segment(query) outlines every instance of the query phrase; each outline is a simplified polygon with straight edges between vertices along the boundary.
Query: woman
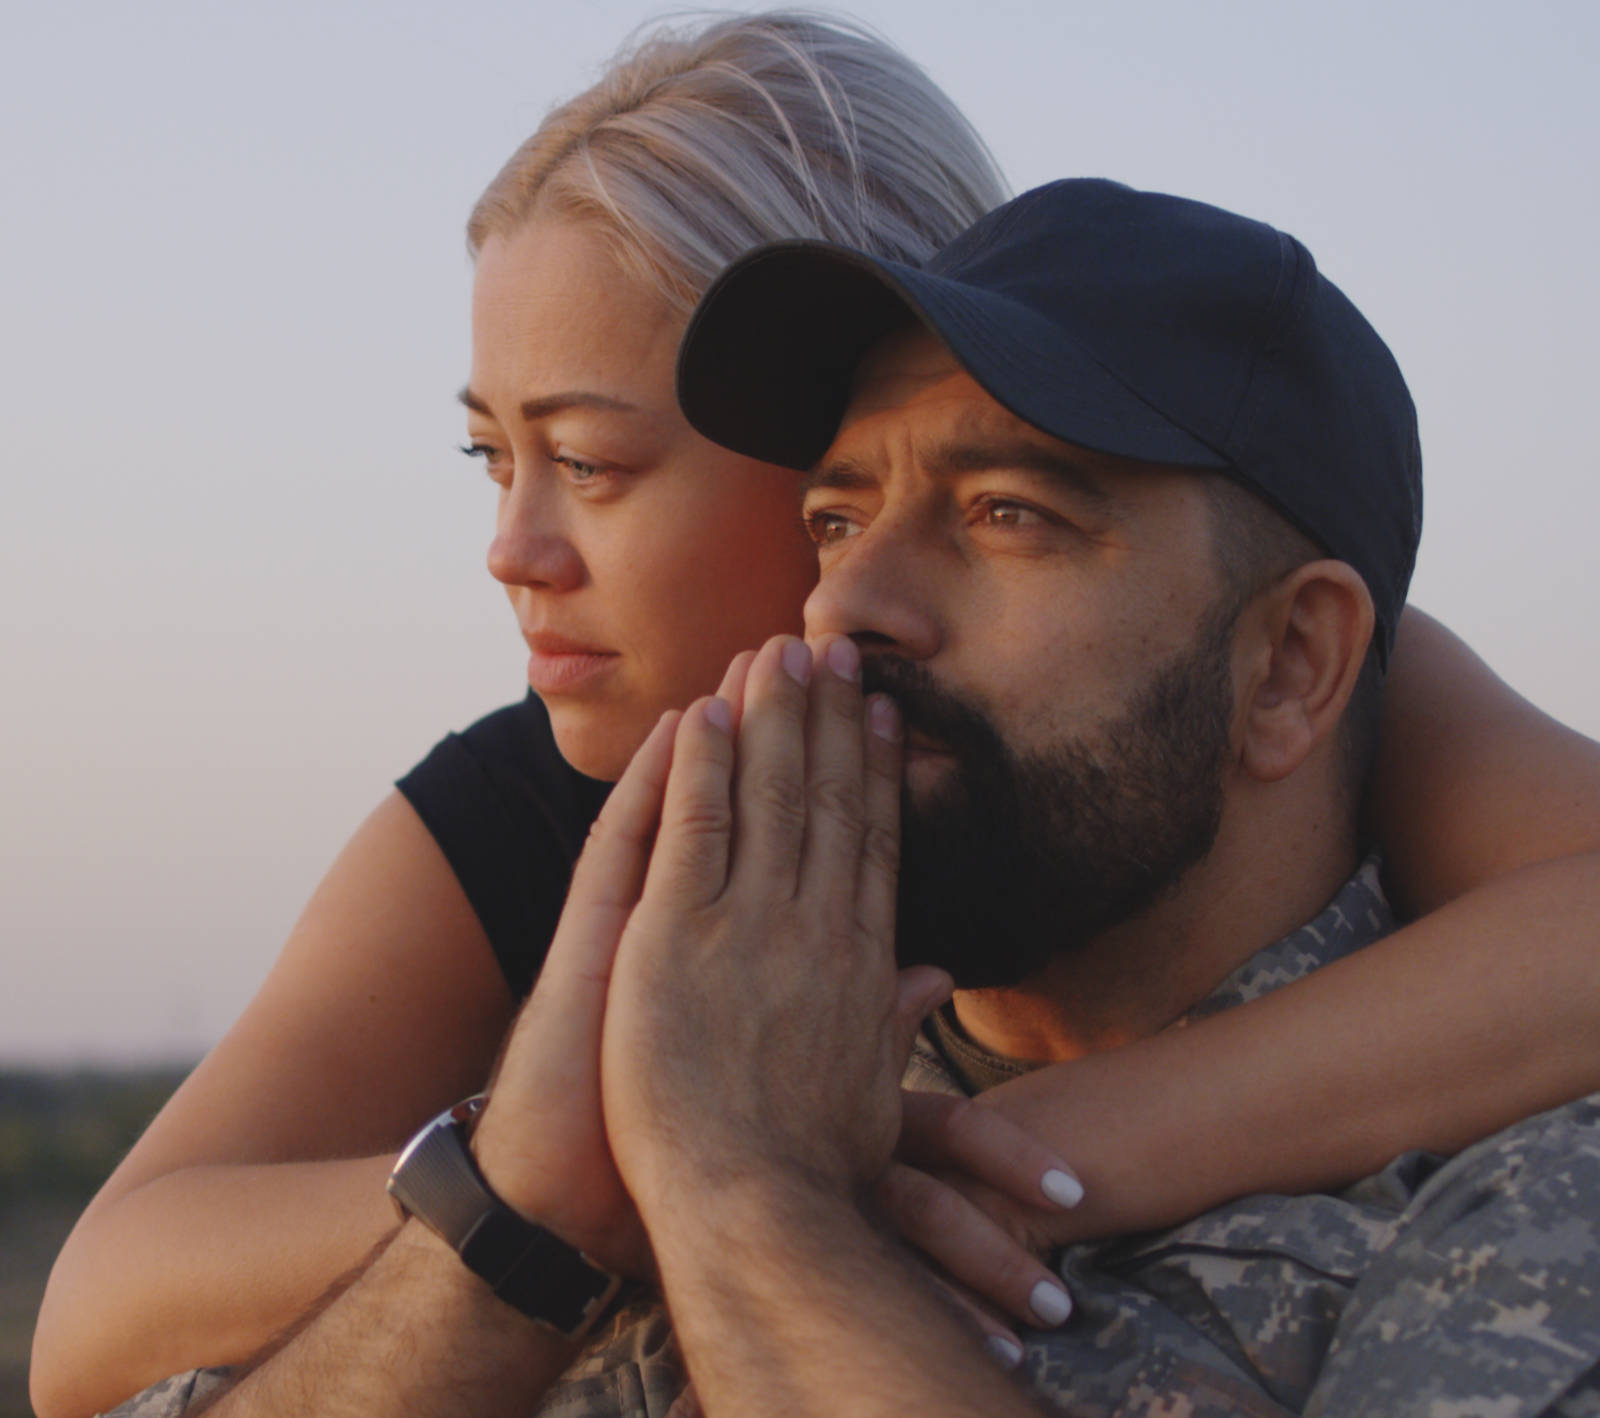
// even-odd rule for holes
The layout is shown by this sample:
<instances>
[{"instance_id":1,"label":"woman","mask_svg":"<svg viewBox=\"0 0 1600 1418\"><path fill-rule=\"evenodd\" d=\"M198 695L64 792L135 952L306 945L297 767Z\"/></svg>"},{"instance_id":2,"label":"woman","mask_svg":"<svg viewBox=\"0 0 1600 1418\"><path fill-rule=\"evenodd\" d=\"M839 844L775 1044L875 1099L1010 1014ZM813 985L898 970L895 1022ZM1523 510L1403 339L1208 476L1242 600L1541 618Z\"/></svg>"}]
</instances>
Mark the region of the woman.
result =
<instances>
[{"instance_id":1,"label":"woman","mask_svg":"<svg viewBox=\"0 0 1600 1418\"><path fill-rule=\"evenodd\" d=\"M1005 195L986 153L952 106L904 57L849 27L774 14L725 20L688 39L648 43L542 126L484 194L470 224L477 261L468 437L499 493L490 569L507 587L549 717L531 699L447 740L367 819L318 889L258 996L146 1133L79 1222L54 1271L35 1340L34 1402L43 1418L90 1413L172 1372L247 1357L381 1242L396 1223L382 1185L398 1146L428 1117L481 1085L548 942L570 863L599 799L661 710L713 689L732 654L798 622L815 561L794 514L792 474L752 466L696 437L672 402L672 357L688 308L719 268L752 244L806 234L918 261ZM1596 748L1537 715L1434 624L1411 616L1396 654L1373 812L1409 907L1432 914L1345 965L1188 1031L1036 1074L985 1097L996 1113L1021 1119L1072 1159L1088 1191L1076 1210L1008 1215L1040 1241L1163 1222L1248 1190L1319 1185L1365 1172L1408 1145L1453 1146L1600 1083L1594 975L1573 902L1592 920L1600 892L1595 862L1570 855L1600 846L1600 824L1571 785L1600 781ZM1504 1018L1538 1018L1537 1039L1507 1035ZM1416 1018L1414 980L1430 982L1432 1015ZM1566 811L1547 812L1550 784L1567 788ZM920 1156L935 1162L949 1151L921 1138Z\"/></svg>"}]
</instances>

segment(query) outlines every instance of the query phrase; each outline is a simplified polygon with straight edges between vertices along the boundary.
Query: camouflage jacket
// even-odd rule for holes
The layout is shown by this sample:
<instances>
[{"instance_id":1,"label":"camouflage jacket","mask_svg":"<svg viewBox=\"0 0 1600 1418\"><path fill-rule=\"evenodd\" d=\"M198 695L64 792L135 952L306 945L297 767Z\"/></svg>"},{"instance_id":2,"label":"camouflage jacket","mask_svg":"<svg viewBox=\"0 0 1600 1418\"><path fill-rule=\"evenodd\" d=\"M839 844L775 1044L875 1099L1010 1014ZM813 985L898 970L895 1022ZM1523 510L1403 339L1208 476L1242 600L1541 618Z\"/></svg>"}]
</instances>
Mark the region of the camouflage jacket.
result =
<instances>
[{"instance_id":1,"label":"camouflage jacket","mask_svg":"<svg viewBox=\"0 0 1600 1418\"><path fill-rule=\"evenodd\" d=\"M1047 1406L1080 1418L1211 1418L1294 1414L1386 1418L1600 1418L1600 1101L1600 1095L1525 1121L1449 1160L1414 1151L1337 1195L1247 1197L1169 1230L1068 1248L1057 1260L1075 1300L1075 1314L1060 1331L1026 1331L1023 1372ZM668 1325L657 1310L640 1310L589 1351L536 1411L547 1418L681 1418L693 1413ZM1394 924L1370 859L1315 920L1247 960L1184 1018L1187 1023L1266 994L1381 937ZM937 1049L924 1038L911 1059L906 1086L954 1092L960 1089Z\"/></svg>"},{"instance_id":2,"label":"camouflage jacket","mask_svg":"<svg viewBox=\"0 0 1600 1418\"><path fill-rule=\"evenodd\" d=\"M1067 1248L1057 1260L1075 1300L1075 1314L1061 1330L1026 1332L1022 1371L1048 1408L1085 1418L1323 1415L1327 1418L1600 1418L1600 1094L1524 1121L1448 1160L1414 1151L1339 1194L1245 1197L1172 1229ZM692 1418L699 1413L661 1307L642 1300L617 1316L534 1411L543 1418ZM1393 925L1370 860L1315 920L1249 959L1186 1017L1185 1023L1265 994L1373 941ZM924 1039L907 1069L910 1087L960 1091L938 1051ZM129 1414L173 1413L128 1406Z\"/></svg>"}]
</instances>

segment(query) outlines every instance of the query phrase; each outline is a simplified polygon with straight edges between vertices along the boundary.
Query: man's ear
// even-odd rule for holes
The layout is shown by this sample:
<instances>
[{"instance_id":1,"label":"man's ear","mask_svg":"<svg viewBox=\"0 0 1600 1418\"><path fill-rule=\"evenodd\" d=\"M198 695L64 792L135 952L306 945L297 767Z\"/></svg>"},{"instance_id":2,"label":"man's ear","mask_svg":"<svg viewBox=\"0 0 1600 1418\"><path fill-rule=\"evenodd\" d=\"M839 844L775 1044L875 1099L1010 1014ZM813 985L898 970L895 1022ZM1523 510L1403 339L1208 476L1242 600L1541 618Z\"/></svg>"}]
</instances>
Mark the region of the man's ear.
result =
<instances>
[{"instance_id":1,"label":"man's ear","mask_svg":"<svg viewBox=\"0 0 1600 1418\"><path fill-rule=\"evenodd\" d=\"M1241 664L1246 676L1236 698L1241 767L1262 782L1278 781L1295 771L1317 746L1333 736L1359 676L1374 629L1372 598L1359 574L1345 562L1327 559L1304 564L1259 594L1246 608L1239 627L1246 638Z\"/></svg>"}]
</instances>

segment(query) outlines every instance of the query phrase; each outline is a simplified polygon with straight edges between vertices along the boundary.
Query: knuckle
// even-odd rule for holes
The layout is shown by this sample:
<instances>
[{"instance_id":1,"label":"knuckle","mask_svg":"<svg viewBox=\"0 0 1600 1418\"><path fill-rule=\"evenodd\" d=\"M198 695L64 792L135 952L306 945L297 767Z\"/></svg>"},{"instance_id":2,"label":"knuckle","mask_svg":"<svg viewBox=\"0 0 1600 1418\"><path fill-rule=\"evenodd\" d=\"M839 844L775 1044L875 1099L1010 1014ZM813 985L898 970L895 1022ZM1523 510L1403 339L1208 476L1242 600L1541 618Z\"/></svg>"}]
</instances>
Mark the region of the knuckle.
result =
<instances>
[{"instance_id":1,"label":"knuckle","mask_svg":"<svg viewBox=\"0 0 1600 1418\"><path fill-rule=\"evenodd\" d=\"M798 833L804 826L805 806L790 781L773 774L763 774L750 781L746 794L747 800L754 812L771 825L784 831Z\"/></svg>"},{"instance_id":2,"label":"knuckle","mask_svg":"<svg viewBox=\"0 0 1600 1418\"><path fill-rule=\"evenodd\" d=\"M903 1174L896 1186L890 1209L900 1229L909 1236L929 1238L948 1236L962 1219L959 1197L927 1175L912 1169L903 1169Z\"/></svg>"},{"instance_id":3,"label":"knuckle","mask_svg":"<svg viewBox=\"0 0 1600 1418\"><path fill-rule=\"evenodd\" d=\"M690 795L675 808L672 820L674 827L688 837L709 837L726 835L731 831L732 817L730 805L719 795L697 795Z\"/></svg>"},{"instance_id":4,"label":"knuckle","mask_svg":"<svg viewBox=\"0 0 1600 1418\"><path fill-rule=\"evenodd\" d=\"M863 795L859 781L849 776L830 773L818 777L811 786L810 795L812 807L819 812L852 824L860 823L863 816Z\"/></svg>"},{"instance_id":5,"label":"knuckle","mask_svg":"<svg viewBox=\"0 0 1600 1418\"><path fill-rule=\"evenodd\" d=\"M861 851L863 860L868 867L885 874L895 874L898 870L900 859L900 843L899 834L880 823L869 823L864 832Z\"/></svg>"},{"instance_id":6,"label":"knuckle","mask_svg":"<svg viewBox=\"0 0 1600 1418\"><path fill-rule=\"evenodd\" d=\"M606 852L612 843L624 843L631 840L630 836L616 820L617 813L609 813L603 808L599 815L590 824L580 856L580 862Z\"/></svg>"}]
</instances>

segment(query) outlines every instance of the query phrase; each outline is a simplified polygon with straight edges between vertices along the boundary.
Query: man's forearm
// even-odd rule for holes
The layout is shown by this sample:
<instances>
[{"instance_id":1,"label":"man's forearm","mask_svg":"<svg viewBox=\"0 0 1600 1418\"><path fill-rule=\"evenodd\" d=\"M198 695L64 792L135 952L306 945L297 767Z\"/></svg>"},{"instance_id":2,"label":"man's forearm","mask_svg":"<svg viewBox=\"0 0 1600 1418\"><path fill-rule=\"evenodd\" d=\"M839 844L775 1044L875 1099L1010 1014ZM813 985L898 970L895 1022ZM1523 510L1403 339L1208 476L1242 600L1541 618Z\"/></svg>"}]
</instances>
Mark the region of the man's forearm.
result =
<instances>
[{"instance_id":1,"label":"man's forearm","mask_svg":"<svg viewBox=\"0 0 1600 1418\"><path fill-rule=\"evenodd\" d=\"M773 1182L738 1181L647 1216L671 1312L699 1399L708 1418L817 1415L883 1418L911 1413L930 1418L1037 1418L1040 1410L983 1348L975 1328L964 1321L915 1262L876 1228L848 1200L831 1198L800 1179Z\"/></svg>"},{"instance_id":2,"label":"man's forearm","mask_svg":"<svg viewBox=\"0 0 1600 1418\"><path fill-rule=\"evenodd\" d=\"M208 1418L245 1418L310 1413L339 1418L373 1415L427 1415L431 1418L524 1418L534 1400L560 1375L572 1358L575 1346L552 1331L527 1319L497 1298L441 1240L415 1221L407 1223L371 1267L321 1314L205 1412Z\"/></svg>"}]
</instances>

